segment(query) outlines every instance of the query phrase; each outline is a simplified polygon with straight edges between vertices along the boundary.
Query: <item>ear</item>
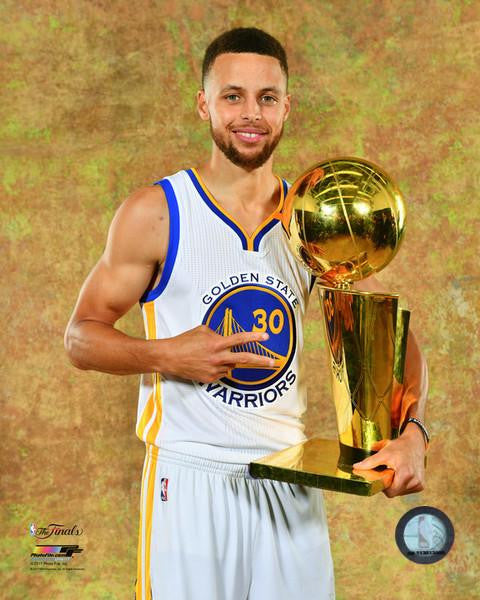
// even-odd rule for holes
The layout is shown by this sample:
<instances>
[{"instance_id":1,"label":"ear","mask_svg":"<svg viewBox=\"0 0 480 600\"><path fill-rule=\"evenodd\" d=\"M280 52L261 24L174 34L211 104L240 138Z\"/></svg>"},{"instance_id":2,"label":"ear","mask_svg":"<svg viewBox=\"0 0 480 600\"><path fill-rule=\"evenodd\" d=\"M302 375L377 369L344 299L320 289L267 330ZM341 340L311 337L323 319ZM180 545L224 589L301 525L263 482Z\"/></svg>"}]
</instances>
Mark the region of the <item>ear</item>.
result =
<instances>
[{"instance_id":1,"label":"ear","mask_svg":"<svg viewBox=\"0 0 480 600\"><path fill-rule=\"evenodd\" d=\"M197 91L197 98L196 96L197 104L197 110L199 115L202 120L208 121L210 117L209 114L208 106L204 89Z\"/></svg>"},{"instance_id":2,"label":"ear","mask_svg":"<svg viewBox=\"0 0 480 600\"><path fill-rule=\"evenodd\" d=\"M290 113L291 103L291 95L289 94L288 93L285 97L284 102L284 106L285 112L283 120L284 122L287 120Z\"/></svg>"}]
</instances>

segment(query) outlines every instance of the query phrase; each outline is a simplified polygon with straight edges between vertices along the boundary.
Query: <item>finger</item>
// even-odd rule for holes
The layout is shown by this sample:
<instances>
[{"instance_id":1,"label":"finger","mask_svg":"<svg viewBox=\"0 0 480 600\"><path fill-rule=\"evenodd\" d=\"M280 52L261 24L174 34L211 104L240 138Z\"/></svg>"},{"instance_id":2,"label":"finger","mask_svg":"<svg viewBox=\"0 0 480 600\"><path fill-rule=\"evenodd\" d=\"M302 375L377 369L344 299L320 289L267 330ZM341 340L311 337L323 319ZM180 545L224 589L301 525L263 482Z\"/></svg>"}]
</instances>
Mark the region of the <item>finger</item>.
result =
<instances>
[{"instance_id":1,"label":"finger","mask_svg":"<svg viewBox=\"0 0 480 600\"><path fill-rule=\"evenodd\" d=\"M420 492L424 490L424 486L421 484L419 484L414 487L410 488L409 488L402 492L401 495L411 494L412 493L416 493Z\"/></svg>"},{"instance_id":2,"label":"finger","mask_svg":"<svg viewBox=\"0 0 480 600\"><path fill-rule=\"evenodd\" d=\"M388 469L384 471L383 472L383 479L385 488L388 488L392 484L395 473L392 469Z\"/></svg>"},{"instance_id":3,"label":"finger","mask_svg":"<svg viewBox=\"0 0 480 600\"><path fill-rule=\"evenodd\" d=\"M423 490L424 488L423 484L417 480L412 480L406 487L406 491L407 489L410 494L412 491Z\"/></svg>"},{"instance_id":4,"label":"finger","mask_svg":"<svg viewBox=\"0 0 480 600\"><path fill-rule=\"evenodd\" d=\"M274 367L276 363L276 360L268 357L246 352L227 352L221 355L221 364L235 366L235 365L250 366L270 368Z\"/></svg>"},{"instance_id":5,"label":"finger","mask_svg":"<svg viewBox=\"0 0 480 600\"><path fill-rule=\"evenodd\" d=\"M228 375L230 369L222 365L215 369L208 372L204 374L199 377L199 381L202 383L211 383L216 381Z\"/></svg>"},{"instance_id":6,"label":"finger","mask_svg":"<svg viewBox=\"0 0 480 600\"><path fill-rule=\"evenodd\" d=\"M223 342L222 341L221 347L225 349L230 348L236 346L243 346L250 343L254 342L258 342L265 341L269 339L269 335L267 333L257 332L243 332L221 337ZM247 348L244 349L248 350Z\"/></svg>"},{"instance_id":7,"label":"finger","mask_svg":"<svg viewBox=\"0 0 480 600\"><path fill-rule=\"evenodd\" d=\"M396 471L392 484L388 488L387 496L392 497L413 493L424 489L422 483L415 475L409 474L405 470Z\"/></svg>"},{"instance_id":8,"label":"finger","mask_svg":"<svg viewBox=\"0 0 480 600\"><path fill-rule=\"evenodd\" d=\"M395 497L401 494L404 490L404 485L400 484L398 478L396 480L396 476L394 476L393 480L390 486L389 486L383 490L386 496L390 497Z\"/></svg>"},{"instance_id":9,"label":"finger","mask_svg":"<svg viewBox=\"0 0 480 600\"><path fill-rule=\"evenodd\" d=\"M401 494L402 488L403 490L402 477L398 473L394 473L394 476L389 486L384 489L383 491L386 496L391 498Z\"/></svg>"},{"instance_id":10,"label":"finger","mask_svg":"<svg viewBox=\"0 0 480 600\"><path fill-rule=\"evenodd\" d=\"M422 485L418 485L412 488L403 488L405 487L396 488L390 487L383 490L384 494L390 498L414 493L421 492L424 488Z\"/></svg>"}]
</instances>

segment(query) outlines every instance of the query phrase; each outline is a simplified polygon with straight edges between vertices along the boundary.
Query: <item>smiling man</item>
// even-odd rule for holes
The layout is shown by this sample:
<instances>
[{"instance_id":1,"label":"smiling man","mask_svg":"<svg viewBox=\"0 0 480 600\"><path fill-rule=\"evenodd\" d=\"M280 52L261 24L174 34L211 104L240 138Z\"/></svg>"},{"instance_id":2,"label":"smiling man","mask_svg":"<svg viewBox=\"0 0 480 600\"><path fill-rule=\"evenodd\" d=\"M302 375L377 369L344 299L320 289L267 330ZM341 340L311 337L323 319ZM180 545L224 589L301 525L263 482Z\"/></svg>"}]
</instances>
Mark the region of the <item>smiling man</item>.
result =
<instances>
[{"instance_id":1,"label":"smiling man","mask_svg":"<svg viewBox=\"0 0 480 600\"><path fill-rule=\"evenodd\" d=\"M303 325L311 278L291 255L279 220L288 184L272 172L273 151L280 140L290 110L287 58L278 40L256 28L239 28L222 34L209 45L203 61L202 87L197 96L199 116L209 123L213 141L211 155L201 167L182 170L132 194L119 208L110 228L105 252L86 280L66 332L66 348L74 366L118 374L141 373L136 433L147 446L142 478L136 600L171 598L178 600L259 600L334 599L333 569L322 490L248 477L250 461L305 440L302 416L306 408L306 389L302 365ZM114 328L116 321L140 300L148 340L133 339ZM419 461L421 436L410 423L403 437L413 449L408 455L409 467ZM414 476L397 483L396 494L419 489L422 474L419 466Z\"/></svg>"}]
</instances>

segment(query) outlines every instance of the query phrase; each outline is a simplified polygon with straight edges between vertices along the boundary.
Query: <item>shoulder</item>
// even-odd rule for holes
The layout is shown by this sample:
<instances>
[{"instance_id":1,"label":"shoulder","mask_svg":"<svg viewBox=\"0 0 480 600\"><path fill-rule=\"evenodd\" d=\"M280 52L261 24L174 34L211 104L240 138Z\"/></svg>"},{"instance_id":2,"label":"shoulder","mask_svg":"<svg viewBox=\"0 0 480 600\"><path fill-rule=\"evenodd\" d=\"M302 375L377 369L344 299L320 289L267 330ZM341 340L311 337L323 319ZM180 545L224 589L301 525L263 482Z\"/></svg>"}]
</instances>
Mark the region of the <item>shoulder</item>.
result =
<instances>
[{"instance_id":1,"label":"shoulder","mask_svg":"<svg viewBox=\"0 0 480 600\"><path fill-rule=\"evenodd\" d=\"M148 219L155 215L159 215L165 212L167 208L167 204L163 188L159 185L151 185L142 187L132 192L122 203L117 211L116 217L119 213L122 217L127 217L134 220L139 219Z\"/></svg>"},{"instance_id":2,"label":"shoulder","mask_svg":"<svg viewBox=\"0 0 480 600\"><path fill-rule=\"evenodd\" d=\"M133 255L144 255L151 258L161 259L165 252L168 239L169 216L167 202L162 187L157 184L140 188L132 192L121 204L117 210L110 226L107 244L107 248L113 249Z\"/></svg>"},{"instance_id":3,"label":"shoulder","mask_svg":"<svg viewBox=\"0 0 480 600\"><path fill-rule=\"evenodd\" d=\"M136 229L138 228L151 230L153 228L161 227L164 222L168 225L168 207L164 192L161 186L157 185L153 185L140 188L132 192L121 204L117 210L112 222L112 227L126 227Z\"/></svg>"},{"instance_id":4,"label":"shoulder","mask_svg":"<svg viewBox=\"0 0 480 600\"><path fill-rule=\"evenodd\" d=\"M121 217L125 217L129 220L148 220L162 217L168 221L169 208L172 204L172 196L175 200L176 198L174 189L182 190L187 178L185 169L178 172L163 178L154 184L142 187L134 191L126 198L117 211Z\"/></svg>"}]
</instances>

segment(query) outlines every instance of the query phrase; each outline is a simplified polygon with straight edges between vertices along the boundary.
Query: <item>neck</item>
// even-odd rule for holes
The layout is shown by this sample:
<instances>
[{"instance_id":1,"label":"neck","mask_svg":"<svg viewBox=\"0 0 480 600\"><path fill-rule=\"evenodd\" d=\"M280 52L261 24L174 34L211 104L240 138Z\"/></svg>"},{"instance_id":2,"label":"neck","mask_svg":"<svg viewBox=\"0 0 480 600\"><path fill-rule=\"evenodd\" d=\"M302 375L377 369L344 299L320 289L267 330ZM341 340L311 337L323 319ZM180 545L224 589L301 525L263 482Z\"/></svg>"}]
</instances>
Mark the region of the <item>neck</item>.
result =
<instances>
[{"instance_id":1,"label":"neck","mask_svg":"<svg viewBox=\"0 0 480 600\"><path fill-rule=\"evenodd\" d=\"M221 190L220 196L233 198L245 206L249 204L268 203L272 198L272 192L278 187L278 182L273 173L273 155L261 167L251 170L247 170L234 164L213 144L212 153L209 161L197 169L200 175L209 189L219 192Z\"/></svg>"}]
</instances>

